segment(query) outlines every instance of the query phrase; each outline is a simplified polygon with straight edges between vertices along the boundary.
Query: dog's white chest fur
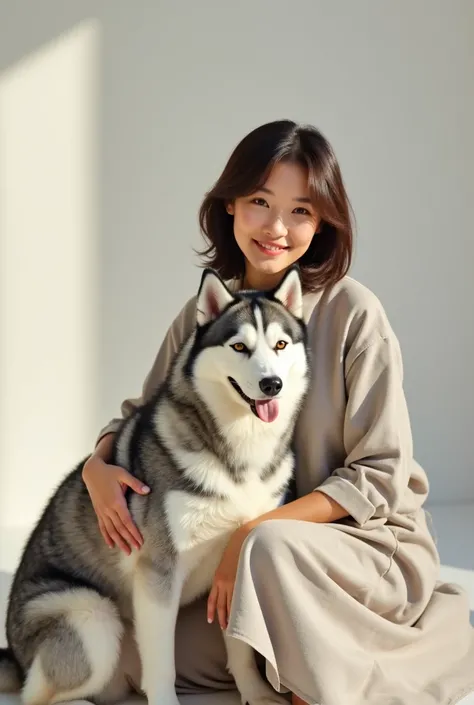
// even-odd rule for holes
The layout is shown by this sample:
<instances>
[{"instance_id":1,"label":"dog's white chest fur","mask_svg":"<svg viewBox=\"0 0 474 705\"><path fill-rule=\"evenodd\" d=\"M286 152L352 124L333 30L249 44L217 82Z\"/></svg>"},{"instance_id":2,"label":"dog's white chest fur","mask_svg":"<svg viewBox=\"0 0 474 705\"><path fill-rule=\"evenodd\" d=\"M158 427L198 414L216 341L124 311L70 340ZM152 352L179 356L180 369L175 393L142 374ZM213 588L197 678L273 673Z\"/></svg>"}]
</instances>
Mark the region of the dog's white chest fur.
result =
<instances>
[{"instance_id":1,"label":"dog's white chest fur","mask_svg":"<svg viewBox=\"0 0 474 705\"><path fill-rule=\"evenodd\" d=\"M263 482L258 476L236 485L228 477L225 483L225 496L217 497L198 496L184 491L171 491L166 500L167 517L174 544L178 552L180 566L186 576L180 604L186 604L209 589L227 543L232 533L242 524L271 510L277 506L278 501L272 494L279 481L276 477L273 481ZM281 473L287 472L287 463L285 459ZM219 474L221 478L226 478L221 469Z\"/></svg>"},{"instance_id":2,"label":"dog's white chest fur","mask_svg":"<svg viewBox=\"0 0 474 705\"><path fill-rule=\"evenodd\" d=\"M171 528L174 543L179 553L183 553L195 547L213 540L219 537L226 536L245 522L266 512L276 506L276 500L262 491L262 486L260 482L249 482L242 486L237 488L232 498L216 498L200 497L179 491L172 491L167 498L166 505L169 524Z\"/></svg>"}]
</instances>

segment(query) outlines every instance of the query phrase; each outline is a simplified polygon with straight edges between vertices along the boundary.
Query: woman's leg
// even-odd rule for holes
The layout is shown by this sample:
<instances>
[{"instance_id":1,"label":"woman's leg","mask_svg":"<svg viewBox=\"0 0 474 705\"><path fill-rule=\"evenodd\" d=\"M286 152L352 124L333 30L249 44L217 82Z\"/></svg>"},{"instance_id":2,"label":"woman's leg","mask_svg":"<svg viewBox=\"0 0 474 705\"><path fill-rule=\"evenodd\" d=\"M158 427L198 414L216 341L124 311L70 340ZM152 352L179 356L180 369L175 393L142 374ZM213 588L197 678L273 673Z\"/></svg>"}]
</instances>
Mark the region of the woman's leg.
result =
<instances>
[{"instance_id":1,"label":"woman's leg","mask_svg":"<svg viewBox=\"0 0 474 705\"><path fill-rule=\"evenodd\" d=\"M474 683L474 642L468 618L468 602L464 593L454 586L436 586L437 568L429 543L412 531L410 541L401 546L390 528L383 526L366 532L357 528L292 521L268 521L256 528L243 545L227 633L248 643L266 659L266 675L276 690L285 689L295 694L294 705L341 705L379 705L390 702L406 705L445 705Z\"/></svg>"},{"instance_id":2,"label":"woman's leg","mask_svg":"<svg viewBox=\"0 0 474 705\"><path fill-rule=\"evenodd\" d=\"M252 646L263 661L263 671L278 692L294 692L293 705L381 705L392 701L402 705L446 705L464 690L474 689L474 642L469 624L469 605L465 594L455 586L436 585L437 571L428 547L411 531L411 543L399 544L390 529L382 527L356 535L356 529L289 521L272 521L257 527L243 547L234 595L228 633ZM179 614L176 638L177 694L233 690L236 685L228 672L223 636L217 623L209 625L206 619L206 598L184 609Z\"/></svg>"}]
</instances>

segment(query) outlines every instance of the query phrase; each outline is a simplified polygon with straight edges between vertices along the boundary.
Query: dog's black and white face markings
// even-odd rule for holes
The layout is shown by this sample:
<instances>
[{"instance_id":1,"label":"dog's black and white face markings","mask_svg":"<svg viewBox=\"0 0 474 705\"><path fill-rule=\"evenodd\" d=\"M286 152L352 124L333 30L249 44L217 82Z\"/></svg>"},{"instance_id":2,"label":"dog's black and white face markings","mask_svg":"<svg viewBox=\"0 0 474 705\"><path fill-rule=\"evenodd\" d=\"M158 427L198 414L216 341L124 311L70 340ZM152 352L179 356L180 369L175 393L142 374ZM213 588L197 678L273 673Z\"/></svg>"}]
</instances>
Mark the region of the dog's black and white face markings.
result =
<instances>
[{"instance_id":1,"label":"dog's black and white face markings","mask_svg":"<svg viewBox=\"0 0 474 705\"><path fill-rule=\"evenodd\" d=\"M204 272L197 300L197 316L199 347L195 360L194 372L197 389L203 384L215 386L216 394L222 394L224 386L229 402L243 405L263 422L273 422L278 416L286 395L291 395L292 385L305 376L307 364L303 326L301 321L303 302L301 282L298 270L294 268L289 270L278 287L270 292L241 292L233 294L215 271L209 269Z\"/></svg>"}]
</instances>

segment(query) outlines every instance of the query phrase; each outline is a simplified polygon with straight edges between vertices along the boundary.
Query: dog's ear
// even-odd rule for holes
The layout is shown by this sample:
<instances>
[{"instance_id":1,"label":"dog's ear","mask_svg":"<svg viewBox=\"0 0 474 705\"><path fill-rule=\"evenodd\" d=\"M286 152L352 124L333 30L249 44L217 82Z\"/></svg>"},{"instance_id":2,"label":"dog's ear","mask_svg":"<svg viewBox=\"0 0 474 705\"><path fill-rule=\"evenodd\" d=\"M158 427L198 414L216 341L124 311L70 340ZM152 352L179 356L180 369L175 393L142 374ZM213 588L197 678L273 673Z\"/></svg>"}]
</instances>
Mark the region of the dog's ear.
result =
<instances>
[{"instance_id":1,"label":"dog's ear","mask_svg":"<svg viewBox=\"0 0 474 705\"><path fill-rule=\"evenodd\" d=\"M196 316L198 325L203 326L217 318L234 299L234 297L216 271L207 267L203 273L199 290L197 297L197 309Z\"/></svg>"},{"instance_id":2,"label":"dog's ear","mask_svg":"<svg viewBox=\"0 0 474 705\"><path fill-rule=\"evenodd\" d=\"M281 302L292 314L298 318L302 318L303 314L303 295L301 278L299 268L296 265L287 271L279 285L273 292L274 298Z\"/></svg>"}]
</instances>

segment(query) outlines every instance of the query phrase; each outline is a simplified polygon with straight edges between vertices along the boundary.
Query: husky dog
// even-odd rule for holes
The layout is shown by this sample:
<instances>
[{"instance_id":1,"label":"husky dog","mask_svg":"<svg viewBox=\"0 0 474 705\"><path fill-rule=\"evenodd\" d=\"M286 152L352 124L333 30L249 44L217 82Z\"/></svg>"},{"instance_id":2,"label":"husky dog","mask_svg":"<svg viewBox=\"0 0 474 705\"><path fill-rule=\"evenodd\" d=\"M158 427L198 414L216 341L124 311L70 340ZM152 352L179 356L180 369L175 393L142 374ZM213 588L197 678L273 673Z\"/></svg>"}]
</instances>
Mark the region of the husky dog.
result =
<instances>
[{"instance_id":1,"label":"husky dog","mask_svg":"<svg viewBox=\"0 0 474 705\"><path fill-rule=\"evenodd\" d=\"M175 624L179 608L208 592L228 539L240 525L277 507L284 499L294 468L292 441L296 419L307 390L309 373L306 328L302 318L302 290L298 268L291 268L272 292L246 291L233 294L214 270L204 270L196 302L196 326L177 354L166 379L152 399L126 418L116 434L112 462L125 468L151 488L149 495L129 494L127 505L145 540L142 548L128 556L105 545L81 473L85 460L66 476L51 498L26 545L11 588L7 618L8 649L0 650L0 691L21 690L24 705L45 705L85 697L104 704L121 699L131 690L124 645L134 641L141 669L141 688L151 705L176 705L174 647ZM260 677L249 645L225 635L229 670L244 701L256 705L281 702L282 698Z\"/></svg>"}]
</instances>

